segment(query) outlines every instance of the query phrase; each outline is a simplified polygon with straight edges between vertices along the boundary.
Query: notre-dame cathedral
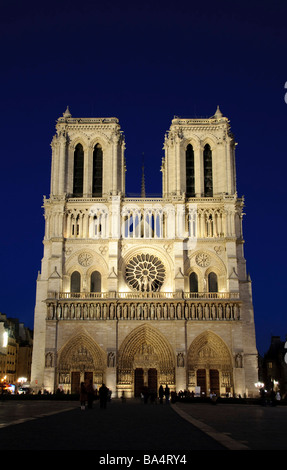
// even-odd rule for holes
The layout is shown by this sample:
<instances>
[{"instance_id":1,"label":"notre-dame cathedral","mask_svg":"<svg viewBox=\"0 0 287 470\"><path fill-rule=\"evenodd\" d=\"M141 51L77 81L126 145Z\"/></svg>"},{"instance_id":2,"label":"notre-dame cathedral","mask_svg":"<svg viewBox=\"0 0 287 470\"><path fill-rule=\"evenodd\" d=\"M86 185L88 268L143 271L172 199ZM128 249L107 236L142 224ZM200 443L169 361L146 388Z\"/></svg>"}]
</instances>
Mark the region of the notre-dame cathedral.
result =
<instances>
[{"instance_id":1,"label":"notre-dame cathedral","mask_svg":"<svg viewBox=\"0 0 287 470\"><path fill-rule=\"evenodd\" d=\"M144 192L138 197L128 197L125 192L125 139L117 118L74 118L68 109L56 122L56 133L51 142L52 156L50 197L44 199L45 234L43 242L44 252L37 283L31 387L35 390L54 392L59 388L68 393L78 393L80 382L92 379L95 388L105 383L115 398L125 392L126 397L138 396L144 387L154 390L167 383L171 391L189 390L201 395L213 392L219 395L254 396L258 373L251 282L246 270L242 225L244 201L236 193L235 143L228 120L218 108L212 118L200 119L174 118L164 138L164 156L162 160L162 197L147 197Z\"/></svg>"}]
</instances>

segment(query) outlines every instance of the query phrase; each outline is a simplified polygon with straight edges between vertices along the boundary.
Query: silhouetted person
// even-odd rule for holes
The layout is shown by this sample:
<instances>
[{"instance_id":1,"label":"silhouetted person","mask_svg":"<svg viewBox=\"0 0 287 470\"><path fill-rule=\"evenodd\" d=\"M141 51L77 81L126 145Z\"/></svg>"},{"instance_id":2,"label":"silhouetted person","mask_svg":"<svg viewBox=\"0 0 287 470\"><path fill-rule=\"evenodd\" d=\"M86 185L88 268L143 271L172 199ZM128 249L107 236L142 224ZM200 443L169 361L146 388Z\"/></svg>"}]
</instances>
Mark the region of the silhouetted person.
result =
<instances>
[{"instance_id":1,"label":"silhouetted person","mask_svg":"<svg viewBox=\"0 0 287 470\"><path fill-rule=\"evenodd\" d=\"M80 400L81 410L85 410L86 403L87 399L87 391L84 382L81 382L80 391Z\"/></svg>"},{"instance_id":2,"label":"silhouetted person","mask_svg":"<svg viewBox=\"0 0 287 470\"><path fill-rule=\"evenodd\" d=\"M166 400L166 404L169 404L169 400L170 390L168 386L169 385L166 385L164 393Z\"/></svg>"},{"instance_id":3,"label":"silhouetted person","mask_svg":"<svg viewBox=\"0 0 287 470\"><path fill-rule=\"evenodd\" d=\"M107 403L108 395L109 390L108 389L105 385L104 383L103 383L99 390L100 407L102 408L106 408Z\"/></svg>"}]
</instances>

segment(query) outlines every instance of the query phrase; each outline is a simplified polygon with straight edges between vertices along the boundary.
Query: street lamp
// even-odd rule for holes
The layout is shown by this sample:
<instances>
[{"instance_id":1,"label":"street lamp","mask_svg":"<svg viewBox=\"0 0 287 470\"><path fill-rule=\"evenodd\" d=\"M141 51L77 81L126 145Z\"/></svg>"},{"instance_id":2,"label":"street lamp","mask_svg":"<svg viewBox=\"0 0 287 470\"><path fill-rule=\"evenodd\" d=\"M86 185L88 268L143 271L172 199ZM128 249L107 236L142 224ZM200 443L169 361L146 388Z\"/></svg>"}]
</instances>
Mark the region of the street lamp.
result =
<instances>
[{"instance_id":1,"label":"street lamp","mask_svg":"<svg viewBox=\"0 0 287 470\"><path fill-rule=\"evenodd\" d=\"M260 394L263 389L265 393L266 391L264 389L264 383L263 383L259 381L254 384Z\"/></svg>"},{"instance_id":2,"label":"street lamp","mask_svg":"<svg viewBox=\"0 0 287 470\"><path fill-rule=\"evenodd\" d=\"M264 387L264 383L260 382L257 382L254 384L256 388L260 390L260 389Z\"/></svg>"}]
</instances>

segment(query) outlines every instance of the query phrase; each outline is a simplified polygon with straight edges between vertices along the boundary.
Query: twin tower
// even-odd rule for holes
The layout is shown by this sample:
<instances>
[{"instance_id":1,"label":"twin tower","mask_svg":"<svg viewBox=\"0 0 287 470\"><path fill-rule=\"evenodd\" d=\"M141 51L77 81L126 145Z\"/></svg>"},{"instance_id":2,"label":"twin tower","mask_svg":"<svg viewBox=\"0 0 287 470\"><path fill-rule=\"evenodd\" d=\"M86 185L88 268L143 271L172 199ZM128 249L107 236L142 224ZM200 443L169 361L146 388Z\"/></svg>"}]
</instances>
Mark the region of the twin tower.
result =
<instances>
[{"instance_id":1,"label":"twin tower","mask_svg":"<svg viewBox=\"0 0 287 470\"><path fill-rule=\"evenodd\" d=\"M72 118L68 108L61 118L57 122L57 134L53 137L52 146L53 155L52 162L51 197L82 198L102 198L106 200L113 196L125 197L125 141L117 118ZM174 119L164 141L165 156L162 166L162 175L163 199L176 197L180 199L232 195L236 194L235 167L235 143L231 133L228 119L224 117L218 108L214 116L209 119Z\"/></svg>"},{"instance_id":2,"label":"twin tower","mask_svg":"<svg viewBox=\"0 0 287 470\"><path fill-rule=\"evenodd\" d=\"M218 109L213 117L205 119L186 119L174 118L164 140L164 157L162 161L162 197L127 197L125 193L125 140L117 118L73 118L68 109L57 121L55 135L52 141L51 196L44 199L45 230L43 259L37 282L34 331L34 344L31 385L34 390L53 391L59 388L66 393L78 393L80 382L92 380L96 389L105 382L115 396L139 396L145 388L156 393L159 386L168 384L171 390L206 395L211 391L219 395L252 395L256 393L257 371L257 355L250 279L247 275L243 249L242 219L244 202L236 193L235 146L228 119Z\"/></svg>"}]
</instances>

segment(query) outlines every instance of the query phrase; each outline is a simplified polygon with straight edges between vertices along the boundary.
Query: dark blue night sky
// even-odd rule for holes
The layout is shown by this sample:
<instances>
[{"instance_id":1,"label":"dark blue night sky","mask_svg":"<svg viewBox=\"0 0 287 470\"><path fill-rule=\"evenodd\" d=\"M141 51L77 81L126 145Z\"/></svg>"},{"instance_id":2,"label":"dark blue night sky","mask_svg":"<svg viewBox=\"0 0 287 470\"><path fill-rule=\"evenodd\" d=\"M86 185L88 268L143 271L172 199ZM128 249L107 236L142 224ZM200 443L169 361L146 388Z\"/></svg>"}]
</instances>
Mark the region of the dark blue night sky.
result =
<instances>
[{"instance_id":1,"label":"dark blue night sky","mask_svg":"<svg viewBox=\"0 0 287 470\"><path fill-rule=\"evenodd\" d=\"M178 2L158 1L135 2L127 1L60 1L26 2L10 0L1 5L0 25L1 45L0 103L1 109L1 223L0 238L1 256L0 311L10 317L18 318L33 329L36 281L43 253L44 222L42 204L44 195L49 196L51 153L50 143L55 132L55 121L63 114L68 104L73 117L118 117L125 135L127 168L126 187L128 193L140 193L142 156L144 152L147 193L161 193L161 165L164 137L174 116L194 118L213 116L218 104L223 114L228 117L237 142L237 194L245 197L244 237L247 268L252 280L257 344L260 354L267 352L272 334L284 339L287 332L284 284L286 265L286 128L287 104L284 99L287 79L287 8L286 1L182 1Z\"/></svg>"}]
</instances>

